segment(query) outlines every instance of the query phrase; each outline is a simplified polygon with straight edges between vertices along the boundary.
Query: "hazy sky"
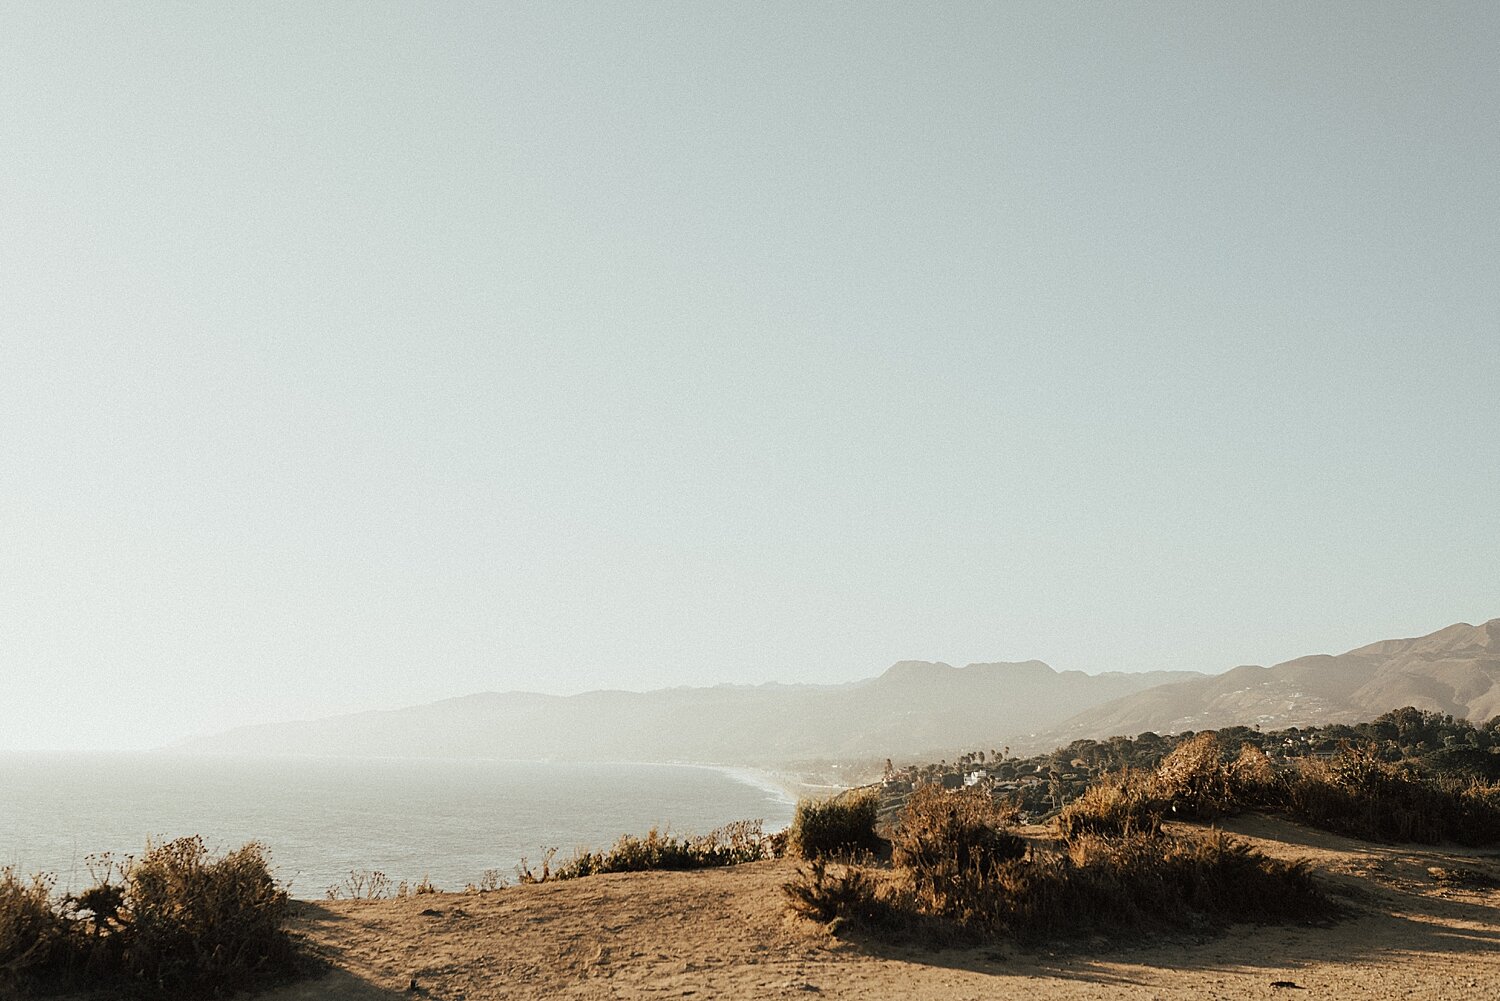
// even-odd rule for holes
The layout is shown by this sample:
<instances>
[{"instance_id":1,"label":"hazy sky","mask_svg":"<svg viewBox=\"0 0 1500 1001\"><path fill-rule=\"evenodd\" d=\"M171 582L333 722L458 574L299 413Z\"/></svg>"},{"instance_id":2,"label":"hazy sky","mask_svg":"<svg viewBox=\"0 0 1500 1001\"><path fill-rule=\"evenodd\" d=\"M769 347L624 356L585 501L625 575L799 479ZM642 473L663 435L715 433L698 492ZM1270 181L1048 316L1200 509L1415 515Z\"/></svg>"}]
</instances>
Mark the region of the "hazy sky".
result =
<instances>
[{"instance_id":1,"label":"hazy sky","mask_svg":"<svg viewBox=\"0 0 1500 1001\"><path fill-rule=\"evenodd\" d=\"M1275 4L114 4L35 2L0 11L0 747L148 745L233 723L399 705L477 691L856 679L905 657L965 662L1038 657L1061 669L1223 669L1500 616L1500 5Z\"/></svg>"}]
</instances>

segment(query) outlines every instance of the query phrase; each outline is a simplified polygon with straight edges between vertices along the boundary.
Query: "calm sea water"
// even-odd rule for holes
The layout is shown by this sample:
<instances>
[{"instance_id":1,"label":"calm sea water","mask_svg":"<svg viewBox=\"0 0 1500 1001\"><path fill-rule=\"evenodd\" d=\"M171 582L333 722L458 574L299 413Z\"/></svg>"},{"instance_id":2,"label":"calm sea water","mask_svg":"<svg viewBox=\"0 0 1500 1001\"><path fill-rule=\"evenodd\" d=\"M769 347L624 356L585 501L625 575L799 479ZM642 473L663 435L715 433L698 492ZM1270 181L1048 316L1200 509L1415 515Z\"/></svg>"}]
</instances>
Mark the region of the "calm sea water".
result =
<instances>
[{"instance_id":1,"label":"calm sea water","mask_svg":"<svg viewBox=\"0 0 1500 1001\"><path fill-rule=\"evenodd\" d=\"M493 867L508 876L522 855L536 862L545 848L604 847L622 833L643 833L654 824L678 833L702 833L736 819L763 819L769 832L789 824L794 802L772 782L753 773L691 766L392 759L256 758L137 754L0 753L0 865L13 864L26 873L45 871L57 874L60 889L80 888L89 882L84 857L94 852L139 853L148 838L157 840L199 833L211 849L229 849L254 839L269 845L275 870L298 898L317 898L355 870L381 870L394 881L430 878L441 889L459 889Z\"/></svg>"}]
</instances>

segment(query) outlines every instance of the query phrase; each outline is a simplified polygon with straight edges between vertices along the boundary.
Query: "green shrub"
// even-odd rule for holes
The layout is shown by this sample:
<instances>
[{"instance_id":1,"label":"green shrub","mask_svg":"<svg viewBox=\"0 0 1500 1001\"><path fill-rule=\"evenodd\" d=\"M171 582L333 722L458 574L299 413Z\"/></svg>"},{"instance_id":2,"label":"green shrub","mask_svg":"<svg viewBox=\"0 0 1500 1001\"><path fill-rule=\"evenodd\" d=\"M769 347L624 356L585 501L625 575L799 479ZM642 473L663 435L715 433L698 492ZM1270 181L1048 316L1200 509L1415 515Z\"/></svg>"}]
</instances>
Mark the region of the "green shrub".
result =
<instances>
[{"instance_id":1,"label":"green shrub","mask_svg":"<svg viewBox=\"0 0 1500 1001\"><path fill-rule=\"evenodd\" d=\"M873 790L860 790L821 800L802 799L798 802L788 836L787 849L806 859L879 853L885 849L885 842L876 832L879 807L879 794Z\"/></svg>"}]
</instances>

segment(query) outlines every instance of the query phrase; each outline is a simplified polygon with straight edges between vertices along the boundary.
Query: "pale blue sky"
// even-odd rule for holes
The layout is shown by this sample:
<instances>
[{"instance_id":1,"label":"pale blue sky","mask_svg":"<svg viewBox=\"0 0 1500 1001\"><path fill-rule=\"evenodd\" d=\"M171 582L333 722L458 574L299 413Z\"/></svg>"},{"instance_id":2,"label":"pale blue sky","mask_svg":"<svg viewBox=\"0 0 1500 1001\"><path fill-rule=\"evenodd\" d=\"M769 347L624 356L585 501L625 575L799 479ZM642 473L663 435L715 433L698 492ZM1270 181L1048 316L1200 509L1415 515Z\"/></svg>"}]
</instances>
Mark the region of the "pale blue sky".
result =
<instances>
[{"instance_id":1,"label":"pale blue sky","mask_svg":"<svg viewBox=\"0 0 1500 1001\"><path fill-rule=\"evenodd\" d=\"M902 659L1044 659L1060 669L1225 669L1500 616L1500 8L1492 4L798 4L4 4L0 33L0 747L148 745L232 723L406 704L476 691L855 679Z\"/></svg>"}]
</instances>

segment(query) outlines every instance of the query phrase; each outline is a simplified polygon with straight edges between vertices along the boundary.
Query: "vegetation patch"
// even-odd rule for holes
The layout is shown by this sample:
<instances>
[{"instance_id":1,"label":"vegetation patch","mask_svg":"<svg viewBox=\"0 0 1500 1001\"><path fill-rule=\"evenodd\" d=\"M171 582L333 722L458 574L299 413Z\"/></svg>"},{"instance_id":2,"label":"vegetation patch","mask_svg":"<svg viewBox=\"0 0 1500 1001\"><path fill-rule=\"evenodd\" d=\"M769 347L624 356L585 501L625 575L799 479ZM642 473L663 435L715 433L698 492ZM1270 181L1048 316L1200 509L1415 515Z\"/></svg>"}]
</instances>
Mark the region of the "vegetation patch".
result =
<instances>
[{"instance_id":1,"label":"vegetation patch","mask_svg":"<svg viewBox=\"0 0 1500 1001\"><path fill-rule=\"evenodd\" d=\"M1261 750L1247 743L1232 758L1214 733L1201 733L1177 746L1153 773L1127 771L1101 779L1058 812L1054 823L1060 835L1147 833L1163 817L1206 821L1246 811L1279 813L1326 830L1372 841L1432 843L1450 840L1473 846L1500 842L1500 786L1470 778L1426 774L1408 764L1383 760L1371 745L1351 745L1330 758L1304 758L1278 770Z\"/></svg>"},{"instance_id":2,"label":"vegetation patch","mask_svg":"<svg viewBox=\"0 0 1500 1001\"><path fill-rule=\"evenodd\" d=\"M1215 928L1238 922L1324 921L1336 915L1336 908L1317 886L1304 863L1277 861L1220 832L1167 837L1157 824L1135 822L1136 790L1107 790L1094 799L1109 806L1099 815L1123 820L1104 824L1079 811L1071 835L1050 844L1029 845L1007 826L1012 816L977 790L946 791L931 786L915 789L894 838L889 869L848 865L836 873L819 861L783 886L792 911L840 930L858 930L887 937L956 940L1002 937L1027 942Z\"/></svg>"},{"instance_id":3,"label":"vegetation patch","mask_svg":"<svg viewBox=\"0 0 1500 1001\"><path fill-rule=\"evenodd\" d=\"M26 977L35 972L47 970L64 961L76 944L74 937L77 933L53 904L51 877L39 875L26 879L19 876L13 867L0 868L0 985Z\"/></svg>"},{"instance_id":4,"label":"vegetation patch","mask_svg":"<svg viewBox=\"0 0 1500 1001\"><path fill-rule=\"evenodd\" d=\"M888 763L883 788L885 814L896 815L909 791L922 784L978 787L1015 804L1025 822L1049 820L1107 776L1128 772L1157 776L1161 783L1152 795L1167 819L1207 819L1244 809L1282 812L1313 824L1342 823L1341 831L1380 840L1399 840L1387 825L1359 822L1337 795L1314 785L1357 786L1350 774L1330 779L1320 772L1350 750L1362 752L1406 776L1432 785L1452 801L1439 811L1467 818L1462 824L1443 823L1444 837L1476 843L1500 843L1500 831L1491 827L1500 808L1500 716L1479 724L1448 715L1405 707L1366 722L1264 731L1250 726L1229 726L1216 731L1162 735L1150 732L1101 740L1080 739L1042 755L1012 758L1008 748L966 753L952 761L897 767ZM1301 802L1292 799L1296 782L1309 782ZM1319 809L1313 801L1321 797L1331 800ZM1387 833L1360 834L1356 828L1377 832L1383 826ZM1410 799L1411 789L1394 795Z\"/></svg>"},{"instance_id":5,"label":"vegetation patch","mask_svg":"<svg viewBox=\"0 0 1500 1001\"><path fill-rule=\"evenodd\" d=\"M904 874L921 911L967 920L985 910L992 886L1004 867L1027 854L1027 843L1008 827L1015 821L1014 813L978 790L945 791L935 786L923 786L914 792L897 827L892 842L892 864Z\"/></svg>"},{"instance_id":6,"label":"vegetation patch","mask_svg":"<svg viewBox=\"0 0 1500 1001\"><path fill-rule=\"evenodd\" d=\"M58 986L109 987L148 997L216 997L286 978L297 971L298 955L286 928L289 904L286 892L271 875L266 848L255 842L216 858L194 837L151 845L140 856L117 862L105 855L90 860L95 883L79 894L55 898L50 876L21 880L11 868L0 871L0 978L13 986Z\"/></svg>"},{"instance_id":7,"label":"vegetation patch","mask_svg":"<svg viewBox=\"0 0 1500 1001\"><path fill-rule=\"evenodd\" d=\"M1337 914L1303 863L1275 860L1218 831L1167 834L1165 819L1208 821L1245 811L1276 813L1337 833L1374 841L1489 845L1500 843L1500 719L1481 726L1407 707L1365 724L1263 734L1243 727L1164 738L1152 733L1105 742L1081 741L1042 758L1016 761L1003 751L962 756L957 775L945 765L888 771L883 786L897 813L889 868L812 866L784 887L793 910L815 920L889 934L995 936L1030 942L1146 930L1203 929L1235 922L1322 921ZM1019 819L1036 818L1038 809L1051 818L1056 841L1027 844L1009 828ZM1476 886L1472 871L1432 870L1435 881Z\"/></svg>"},{"instance_id":8,"label":"vegetation patch","mask_svg":"<svg viewBox=\"0 0 1500 1001\"><path fill-rule=\"evenodd\" d=\"M1288 778L1285 794L1287 813L1318 827L1367 840L1434 844L1448 839L1467 845L1486 845L1500 842L1500 786L1475 780L1426 776L1391 762L1382 761L1369 747L1354 747L1328 762L1311 762Z\"/></svg>"},{"instance_id":9,"label":"vegetation patch","mask_svg":"<svg viewBox=\"0 0 1500 1001\"><path fill-rule=\"evenodd\" d=\"M1071 839L1090 834L1121 837L1140 834L1154 835L1160 832L1163 809L1156 792L1153 775L1132 770L1125 770L1117 775L1105 777L1063 807L1054 822L1060 837Z\"/></svg>"},{"instance_id":10,"label":"vegetation patch","mask_svg":"<svg viewBox=\"0 0 1500 1001\"><path fill-rule=\"evenodd\" d=\"M805 799L798 802L788 834L787 849L805 859L856 857L867 854L881 854L887 846L876 830L880 806L879 792L872 789L862 789L819 800Z\"/></svg>"},{"instance_id":11,"label":"vegetation patch","mask_svg":"<svg viewBox=\"0 0 1500 1001\"><path fill-rule=\"evenodd\" d=\"M678 837L651 829L644 838L624 834L607 850L594 852L582 851L552 870L549 876L554 879L569 879L604 873L634 872L650 870L691 870L735 865L774 857L776 839L763 833L761 820L733 822L702 836ZM539 874L518 872L522 882L540 882Z\"/></svg>"}]
</instances>

